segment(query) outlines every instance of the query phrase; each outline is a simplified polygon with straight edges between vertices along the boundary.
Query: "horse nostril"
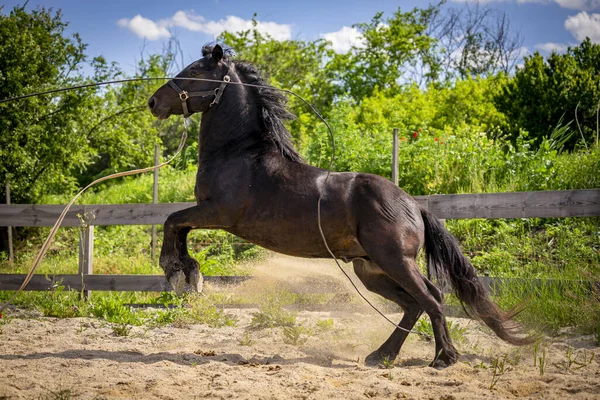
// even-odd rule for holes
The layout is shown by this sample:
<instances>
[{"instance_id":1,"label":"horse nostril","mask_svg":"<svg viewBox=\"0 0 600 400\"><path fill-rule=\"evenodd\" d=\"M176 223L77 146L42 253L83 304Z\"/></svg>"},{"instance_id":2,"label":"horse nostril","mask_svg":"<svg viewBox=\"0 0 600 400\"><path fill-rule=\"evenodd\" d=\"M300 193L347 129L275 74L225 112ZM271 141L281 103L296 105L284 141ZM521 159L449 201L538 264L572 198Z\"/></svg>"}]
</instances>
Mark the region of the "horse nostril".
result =
<instances>
[{"instance_id":1,"label":"horse nostril","mask_svg":"<svg viewBox=\"0 0 600 400\"><path fill-rule=\"evenodd\" d=\"M151 110L154 108L155 104L155 99L156 98L152 97L148 100L148 105Z\"/></svg>"}]
</instances>

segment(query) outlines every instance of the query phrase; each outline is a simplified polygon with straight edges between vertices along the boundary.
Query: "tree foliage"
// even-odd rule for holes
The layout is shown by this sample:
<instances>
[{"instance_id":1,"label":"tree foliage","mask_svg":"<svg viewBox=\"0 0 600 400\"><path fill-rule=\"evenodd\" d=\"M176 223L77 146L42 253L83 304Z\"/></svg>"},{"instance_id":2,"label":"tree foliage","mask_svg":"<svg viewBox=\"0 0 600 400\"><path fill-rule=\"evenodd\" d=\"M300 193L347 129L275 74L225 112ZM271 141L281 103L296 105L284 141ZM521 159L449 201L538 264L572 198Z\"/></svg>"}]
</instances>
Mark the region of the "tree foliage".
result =
<instances>
[{"instance_id":1,"label":"tree foliage","mask_svg":"<svg viewBox=\"0 0 600 400\"><path fill-rule=\"evenodd\" d=\"M538 139L548 136L554 127L561 121L565 124L570 124L577 131L567 143L568 148L573 148L577 142L583 139L586 146L596 142L598 134L596 124L600 99L600 45L592 43L588 37L580 45L569 48L565 54L552 53L546 60L538 52L525 58L524 66L518 69L514 77L508 81L503 91L496 96L496 103L499 110L506 114L511 126L509 131L513 138L517 137L521 128L528 131L531 136ZM580 133L577 124L582 128Z\"/></svg>"},{"instance_id":2,"label":"tree foliage","mask_svg":"<svg viewBox=\"0 0 600 400\"><path fill-rule=\"evenodd\" d=\"M436 9L435 5L424 9L416 8L408 12L402 12L400 8L388 19L383 19L383 13L377 13L369 23L360 23L355 25L363 37L362 45L353 47L352 51L345 55L338 55L333 61L344 91L357 101L372 94L376 89L389 91L391 93L397 92L401 84L400 79L404 77L411 65L418 61L421 54L427 54L435 40L427 34L428 22ZM435 65L431 67L432 71L436 69Z\"/></svg>"},{"instance_id":3,"label":"tree foliage","mask_svg":"<svg viewBox=\"0 0 600 400\"><path fill-rule=\"evenodd\" d=\"M436 39L433 57L438 59L439 67L439 74L442 79L457 77L463 79L469 77L494 75L499 72L510 73L520 58L523 44L523 38L519 32L512 29L506 13L478 4L474 6L467 6L459 8L448 8L443 14L439 8L435 8L431 15L429 23L428 34Z\"/></svg>"},{"instance_id":4,"label":"tree foliage","mask_svg":"<svg viewBox=\"0 0 600 400\"><path fill-rule=\"evenodd\" d=\"M334 83L332 67L332 63L326 62L336 56L335 52L331 49L328 42L321 39L313 41L295 40L278 41L269 36L258 31L256 14L253 19L254 25L252 29L235 33L225 32L218 39L229 46L237 52L237 58L252 62L269 82L276 87L294 91L305 99L320 112L327 115L334 103L335 98L341 94L341 88ZM294 96L288 96L290 109L297 116L297 120L290 123L290 129L297 145L301 146L305 144L311 129L306 127L313 126L317 121L314 115L303 102Z\"/></svg>"},{"instance_id":5,"label":"tree foliage","mask_svg":"<svg viewBox=\"0 0 600 400\"><path fill-rule=\"evenodd\" d=\"M32 202L43 192L71 192L99 177L115 172L148 166L153 163L155 143L162 138L168 154L176 148L181 132L180 122L174 120L159 122L147 111L147 99L164 81L139 81L101 88L81 89L0 104L0 181L11 181L13 202ZM86 61L85 46L77 34L70 37L65 34L66 25L60 14L40 7L29 12L19 5L6 15L0 14L0 98L4 98L84 83L105 81L125 77L117 65L109 63L102 57L93 58L90 63L94 73L91 79L83 76L81 68ZM174 57L174 45L169 45L164 53L142 57L134 77L145 78L167 76Z\"/></svg>"},{"instance_id":6,"label":"tree foliage","mask_svg":"<svg viewBox=\"0 0 600 400\"><path fill-rule=\"evenodd\" d=\"M87 163L85 156L88 145L78 131L83 111L88 105L89 90L68 91L57 95L36 97L25 100L0 104L0 181L11 180L14 201L22 202L33 199L42 187L57 186L71 187L74 183L68 171L74 168L84 168ZM40 7L28 13L23 7L16 6L8 15L0 14L0 99L74 84L81 81L78 70L85 58L85 46L77 34L67 37L64 33L66 25L62 20L60 12L53 13L49 10Z\"/></svg>"}]
</instances>

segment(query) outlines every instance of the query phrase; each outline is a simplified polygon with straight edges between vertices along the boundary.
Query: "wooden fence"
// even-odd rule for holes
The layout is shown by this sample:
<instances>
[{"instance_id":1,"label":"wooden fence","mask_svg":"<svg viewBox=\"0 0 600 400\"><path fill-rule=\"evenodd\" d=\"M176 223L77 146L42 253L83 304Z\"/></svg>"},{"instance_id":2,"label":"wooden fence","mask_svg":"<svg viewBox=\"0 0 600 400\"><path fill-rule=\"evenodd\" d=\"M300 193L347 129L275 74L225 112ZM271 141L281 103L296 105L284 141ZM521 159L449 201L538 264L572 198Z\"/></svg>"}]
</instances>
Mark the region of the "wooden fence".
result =
<instances>
[{"instance_id":1,"label":"wooden fence","mask_svg":"<svg viewBox=\"0 0 600 400\"><path fill-rule=\"evenodd\" d=\"M145 275L93 275L93 252L94 226L121 225L151 225L162 224L171 213L193 206L195 203L160 203L156 204L82 205L72 207L61 226L82 227L82 216L86 225L81 231L79 266L79 274L46 276L36 274L25 290L46 290L51 288L59 279L65 287L75 290L160 291L172 290L163 276ZM414 197L423 208L428 210L441 219L506 218L551 218L600 216L600 189L501 193L421 196ZM59 205L0 205L0 226L31 227L53 226L64 207ZM26 275L22 274L0 274L0 290L17 290ZM235 282L245 279L244 277L207 277L206 281ZM493 279L487 279L488 283L493 284Z\"/></svg>"}]
</instances>

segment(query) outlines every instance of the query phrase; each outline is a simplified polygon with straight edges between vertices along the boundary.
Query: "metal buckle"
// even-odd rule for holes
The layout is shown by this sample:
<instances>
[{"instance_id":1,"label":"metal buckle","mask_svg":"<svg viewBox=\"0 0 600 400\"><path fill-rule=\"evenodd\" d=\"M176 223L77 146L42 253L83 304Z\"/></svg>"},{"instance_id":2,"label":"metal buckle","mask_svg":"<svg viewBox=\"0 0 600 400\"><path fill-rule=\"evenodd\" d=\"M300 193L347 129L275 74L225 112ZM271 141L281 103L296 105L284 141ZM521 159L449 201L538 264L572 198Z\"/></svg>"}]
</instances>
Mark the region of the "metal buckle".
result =
<instances>
[{"instance_id":1,"label":"metal buckle","mask_svg":"<svg viewBox=\"0 0 600 400\"><path fill-rule=\"evenodd\" d=\"M227 75L226 74L223 78L223 81L229 83L230 81L230 77Z\"/></svg>"},{"instance_id":2,"label":"metal buckle","mask_svg":"<svg viewBox=\"0 0 600 400\"><path fill-rule=\"evenodd\" d=\"M187 101L185 100L189 99L189 95L187 91L183 91L179 93L180 100L183 101Z\"/></svg>"}]
</instances>

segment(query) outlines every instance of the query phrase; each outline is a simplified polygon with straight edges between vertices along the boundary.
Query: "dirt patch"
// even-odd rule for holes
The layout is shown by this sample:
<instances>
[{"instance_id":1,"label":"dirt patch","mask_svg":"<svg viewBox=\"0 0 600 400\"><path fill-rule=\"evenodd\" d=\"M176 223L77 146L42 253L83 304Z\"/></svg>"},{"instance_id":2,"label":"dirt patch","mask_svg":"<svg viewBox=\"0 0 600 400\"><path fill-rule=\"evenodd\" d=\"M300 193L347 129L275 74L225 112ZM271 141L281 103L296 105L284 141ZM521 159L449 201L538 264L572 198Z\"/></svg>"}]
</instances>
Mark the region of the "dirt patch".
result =
<instances>
[{"instance_id":1,"label":"dirt patch","mask_svg":"<svg viewBox=\"0 0 600 400\"><path fill-rule=\"evenodd\" d=\"M363 358L386 339L393 329L372 312L362 309L358 312L298 312L297 321L306 329L297 345L286 343L283 328L248 331L254 309L227 309L238 320L234 327L213 328L203 325L158 328L134 327L128 337L115 336L109 324L94 319L15 318L3 326L0 336L0 398L55 398L61 391L75 398L145 398L324 399L403 398L426 399L527 398L562 399L566 397L586 399L600 398L600 349L594 346L593 337L557 338L536 350L532 347L516 348L503 343L472 320L450 319L467 330L458 346L462 354L460 362L440 372L427 366L433 358L434 344L411 335L392 369L364 367ZM277 266L266 263L274 268L271 278L277 279ZM400 320L401 314L390 314L391 320ZM593 352L599 355L590 362ZM540 368L541 358L544 364L543 372Z\"/></svg>"}]
</instances>

